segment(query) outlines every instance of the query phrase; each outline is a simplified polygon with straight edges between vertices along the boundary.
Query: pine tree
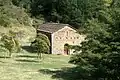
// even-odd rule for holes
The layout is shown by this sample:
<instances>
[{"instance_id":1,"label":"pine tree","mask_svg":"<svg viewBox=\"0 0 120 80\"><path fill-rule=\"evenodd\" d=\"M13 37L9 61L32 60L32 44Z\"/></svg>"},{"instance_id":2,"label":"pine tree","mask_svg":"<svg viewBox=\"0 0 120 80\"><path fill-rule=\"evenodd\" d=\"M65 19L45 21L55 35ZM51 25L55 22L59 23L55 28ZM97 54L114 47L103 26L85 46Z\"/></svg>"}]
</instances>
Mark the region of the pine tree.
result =
<instances>
[{"instance_id":1,"label":"pine tree","mask_svg":"<svg viewBox=\"0 0 120 80\"><path fill-rule=\"evenodd\" d=\"M119 20L120 12L120 8L118 2L116 2L117 0L113 3L112 4L111 2L112 6L105 9L101 12L101 10L99 13L100 16L96 19L97 18L94 18L90 20L89 19L87 24L86 22L86 31L88 34L86 39L87 39L86 41L82 43L82 45L79 50L82 50L82 52L73 56L70 61L71 62L78 65L83 68L86 72L86 73L90 73L86 76L88 79L86 80L100 80L98 79L105 80L119 80L120 78L120 67L119 69L120 63L120 39L119 41L120 35L120 18ZM104 15L100 15L102 14L104 13ZM118 6L116 5L117 3L118 5ZM85 76L83 77L85 78Z\"/></svg>"}]
</instances>

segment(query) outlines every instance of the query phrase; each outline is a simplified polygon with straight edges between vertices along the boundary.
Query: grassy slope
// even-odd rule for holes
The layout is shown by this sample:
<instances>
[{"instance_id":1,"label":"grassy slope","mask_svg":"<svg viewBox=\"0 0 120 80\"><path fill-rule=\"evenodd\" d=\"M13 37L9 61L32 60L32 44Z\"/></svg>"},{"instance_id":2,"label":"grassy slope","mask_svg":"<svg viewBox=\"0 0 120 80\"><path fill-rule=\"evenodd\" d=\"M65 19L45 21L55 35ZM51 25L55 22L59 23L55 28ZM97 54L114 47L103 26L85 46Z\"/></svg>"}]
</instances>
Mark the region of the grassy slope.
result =
<instances>
[{"instance_id":1,"label":"grassy slope","mask_svg":"<svg viewBox=\"0 0 120 80\"><path fill-rule=\"evenodd\" d=\"M5 53L0 53L0 80L60 80L56 78L54 79L52 78L52 74L44 74L40 71L44 69L48 69L52 70L54 69L56 70L60 69L64 67L71 67L75 65L73 65L68 63L69 57L70 56L54 55L43 55L43 60L39 62L37 58L36 59L36 54L25 52L21 53L13 54L13 58L6 58L6 59L2 57L6 55Z\"/></svg>"},{"instance_id":2,"label":"grassy slope","mask_svg":"<svg viewBox=\"0 0 120 80\"><path fill-rule=\"evenodd\" d=\"M38 25L39 24L43 23L44 20L40 20L33 18L30 17L24 8L22 8L15 6L11 1L13 0L0 0L0 38L2 33L6 33L10 30L17 32L22 32L21 36L23 34L25 35L22 37L23 38L19 40L22 42L30 42L28 41L32 39L30 38L34 38L36 36L36 32L35 28L32 27L32 25L35 25L35 21L38 20L37 23L38 21Z\"/></svg>"},{"instance_id":3,"label":"grassy slope","mask_svg":"<svg viewBox=\"0 0 120 80\"><path fill-rule=\"evenodd\" d=\"M55 55L45 55L44 54L43 59L40 63L36 58L36 54L29 53L27 52L18 53L13 54L13 58L4 58L6 55L5 51L4 53L0 52L0 80L58 80L58 78L53 79L52 76L53 72L52 74L44 74L42 70L46 69L50 70L50 71L55 69L58 70L64 67L72 67L73 65L68 63L69 59L69 56ZM6 33L10 30L17 32L21 31L25 34L23 38L22 36L22 39L20 39L22 46L29 43L25 43L31 41L30 39L36 36L36 32L35 28L32 27L31 19L24 10L11 4L7 4L9 1L9 0L4 0L8 2L5 2L5 4L0 9L4 10L2 11L4 12L0 12L0 17L3 17L8 24L9 22L11 27L2 27L1 23L0 26L0 38L2 33ZM39 24L44 23L40 21L42 20L38 20ZM4 1L2 0L0 0L0 1L4 2ZM1 22L4 22L2 19ZM25 22L27 25L24 24ZM22 15L21 13L22 11ZM22 24L20 24L21 22Z\"/></svg>"}]
</instances>

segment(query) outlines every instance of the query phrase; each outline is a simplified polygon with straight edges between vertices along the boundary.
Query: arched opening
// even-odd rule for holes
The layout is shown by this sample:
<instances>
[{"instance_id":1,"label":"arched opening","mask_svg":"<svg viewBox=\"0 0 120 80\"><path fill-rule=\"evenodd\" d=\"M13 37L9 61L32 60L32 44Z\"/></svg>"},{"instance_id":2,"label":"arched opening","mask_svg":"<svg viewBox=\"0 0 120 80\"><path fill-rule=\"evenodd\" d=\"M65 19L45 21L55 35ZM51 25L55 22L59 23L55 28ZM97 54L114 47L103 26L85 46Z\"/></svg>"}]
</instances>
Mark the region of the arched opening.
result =
<instances>
[{"instance_id":1,"label":"arched opening","mask_svg":"<svg viewBox=\"0 0 120 80\"><path fill-rule=\"evenodd\" d=\"M69 55L70 53L70 48L69 44L66 43L64 46L64 53L65 55Z\"/></svg>"}]
</instances>

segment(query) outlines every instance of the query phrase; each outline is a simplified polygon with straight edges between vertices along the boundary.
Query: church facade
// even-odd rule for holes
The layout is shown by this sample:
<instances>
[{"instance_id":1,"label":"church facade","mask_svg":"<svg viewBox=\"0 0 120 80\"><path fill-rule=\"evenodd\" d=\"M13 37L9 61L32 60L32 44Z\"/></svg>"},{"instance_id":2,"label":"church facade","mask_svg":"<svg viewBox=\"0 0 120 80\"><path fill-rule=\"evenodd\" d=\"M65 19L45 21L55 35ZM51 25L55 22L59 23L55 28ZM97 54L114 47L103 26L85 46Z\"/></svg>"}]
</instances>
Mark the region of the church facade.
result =
<instances>
[{"instance_id":1,"label":"church facade","mask_svg":"<svg viewBox=\"0 0 120 80\"><path fill-rule=\"evenodd\" d=\"M67 24L53 23L45 23L47 24L42 24L37 30L38 34L39 32L44 34L47 35L50 40L50 44L51 44L50 50L51 54L65 54L69 55L67 54L72 54L73 52L73 50L70 50L65 47L68 45L80 45L81 42L84 41L85 36L83 35L81 35L78 33L77 32L75 29L71 28L71 26Z\"/></svg>"}]
</instances>

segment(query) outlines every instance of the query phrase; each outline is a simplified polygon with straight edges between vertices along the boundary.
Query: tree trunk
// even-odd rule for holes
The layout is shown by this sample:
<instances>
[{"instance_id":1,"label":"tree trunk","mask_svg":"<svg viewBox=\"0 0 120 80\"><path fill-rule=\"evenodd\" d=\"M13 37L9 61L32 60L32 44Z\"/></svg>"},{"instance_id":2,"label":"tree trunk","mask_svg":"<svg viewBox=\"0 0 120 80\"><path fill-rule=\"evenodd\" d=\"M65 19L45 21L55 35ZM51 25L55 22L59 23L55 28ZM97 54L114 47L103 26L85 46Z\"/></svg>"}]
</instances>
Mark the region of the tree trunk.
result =
<instances>
[{"instance_id":1,"label":"tree trunk","mask_svg":"<svg viewBox=\"0 0 120 80\"><path fill-rule=\"evenodd\" d=\"M9 52L9 56L11 59L12 55L12 52Z\"/></svg>"},{"instance_id":2,"label":"tree trunk","mask_svg":"<svg viewBox=\"0 0 120 80\"><path fill-rule=\"evenodd\" d=\"M36 57L41 59L42 57L42 53L38 52L37 54L39 55Z\"/></svg>"},{"instance_id":3,"label":"tree trunk","mask_svg":"<svg viewBox=\"0 0 120 80\"><path fill-rule=\"evenodd\" d=\"M39 52L37 50L37 59L39 59Z\"/></svg>"},{"instance_id":4,"label":"tree trunk","mask_svg":"<svg viewBox=\"0 0 120 80\"><path fill-rule=\"evenodd\" d=\"M42 53L38 53L40 54L40 60L42 57Z\"/></svg>"}]
</instances>

